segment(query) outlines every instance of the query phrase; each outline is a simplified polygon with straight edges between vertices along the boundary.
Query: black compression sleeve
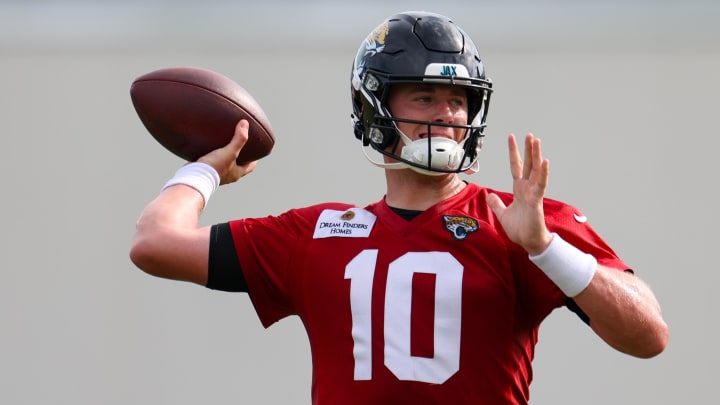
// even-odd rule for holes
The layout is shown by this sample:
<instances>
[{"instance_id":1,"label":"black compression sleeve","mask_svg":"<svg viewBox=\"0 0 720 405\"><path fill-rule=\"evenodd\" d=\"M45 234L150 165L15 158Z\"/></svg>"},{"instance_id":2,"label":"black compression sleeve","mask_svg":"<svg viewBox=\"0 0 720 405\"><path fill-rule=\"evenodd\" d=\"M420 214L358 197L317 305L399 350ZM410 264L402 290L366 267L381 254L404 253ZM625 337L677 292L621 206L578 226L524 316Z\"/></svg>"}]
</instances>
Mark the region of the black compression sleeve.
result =
<instances>
[{"instance_id":1,"label":"black compression sleeve","mask_svg":"<svg viewBox=\"0 0 720 405\"><path fill-rule=\"evenodd\" d=\"M588 325L590 325L590 319L585 313L577 304L572 298L567 298L566 301L566 305L568 309L576 314L582 321Z\"/></svg>"},{"instance_id":2,"label":"black compression sleeve","mask_svg":"<svg viewBox=\"0 0 720 405\"><path fill-rule=\"evenodd\" d=\"M229 225L228 223L214 225L211 227L208 266L208 281L206 287L212 289L233 292L248 292L248 288L237 255Z\"/></svg>"}]
</instances>

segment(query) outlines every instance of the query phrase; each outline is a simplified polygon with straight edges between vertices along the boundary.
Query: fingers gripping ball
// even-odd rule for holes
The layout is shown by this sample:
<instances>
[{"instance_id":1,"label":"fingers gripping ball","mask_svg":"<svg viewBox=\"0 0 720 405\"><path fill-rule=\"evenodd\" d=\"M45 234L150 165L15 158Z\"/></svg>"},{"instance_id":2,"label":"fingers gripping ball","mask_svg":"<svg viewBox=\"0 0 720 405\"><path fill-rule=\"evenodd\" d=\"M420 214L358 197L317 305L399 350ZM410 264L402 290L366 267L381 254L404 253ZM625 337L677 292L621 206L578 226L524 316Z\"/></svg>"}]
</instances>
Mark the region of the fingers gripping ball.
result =
<instances>
[{"instance_id":1,"label":"fingers gripping ball","mask_svg":"<svg viewBox=\"0 0 720 405\"><path fill-rule=\"evenodd\" d=\"M130 89L131 98L136 111L144 126L159 143L171 152L187 161L193 161L213 150L225 146L232 139L237 122L242 119L248 119L250 126L249 138L237 159L238 164L242 164L263 158L271 153L275 140L269 120L257 101L243 88L231 79L210 70L191 67L176 67L157 70L141 76L134 80Z\"/></svg>"}]
</instances>

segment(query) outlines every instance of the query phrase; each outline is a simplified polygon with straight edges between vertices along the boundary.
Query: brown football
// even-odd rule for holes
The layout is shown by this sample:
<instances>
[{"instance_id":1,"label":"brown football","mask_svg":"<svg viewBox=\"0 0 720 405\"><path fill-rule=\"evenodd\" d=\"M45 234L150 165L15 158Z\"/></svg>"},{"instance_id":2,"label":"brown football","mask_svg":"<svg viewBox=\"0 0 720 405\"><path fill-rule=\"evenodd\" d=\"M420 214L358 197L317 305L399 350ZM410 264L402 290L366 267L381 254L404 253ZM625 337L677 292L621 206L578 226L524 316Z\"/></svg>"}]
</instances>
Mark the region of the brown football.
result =
<instances>
[{"instance_id":1,"label":"brown football","mask_svg":"<svg viewBox=\"0 0 720 405\"><path fill-rule=\"evenodd\" d=\"M213 150L227 145L233 136L235 127L239 120L246 118L249 122L249 138L237 159L238 165L260 159L270 154L276 141L268 118L258 103L249 92L228 77L206 69L191 67L172 67L153 71L143 75L134 80L130 89L131 98L135 109L141 121L153 137L163 146L171 152L185 160L193 161Z\"/></svg>"}]
</instances>

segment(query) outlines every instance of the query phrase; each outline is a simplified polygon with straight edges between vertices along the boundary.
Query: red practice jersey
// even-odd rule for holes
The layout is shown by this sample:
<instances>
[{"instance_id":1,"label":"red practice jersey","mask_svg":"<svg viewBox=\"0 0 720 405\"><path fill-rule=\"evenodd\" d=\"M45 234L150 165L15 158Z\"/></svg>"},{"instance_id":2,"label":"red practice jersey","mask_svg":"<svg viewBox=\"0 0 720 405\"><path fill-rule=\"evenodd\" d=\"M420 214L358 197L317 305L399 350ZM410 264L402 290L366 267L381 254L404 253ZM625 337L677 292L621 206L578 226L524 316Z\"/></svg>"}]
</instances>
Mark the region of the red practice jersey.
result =
<instances>
[{"instance_id":1,"label":"red practice jersey","mask_svg":"<svg viewBox=\"0 0 720 405\"><path fill-rule=\"evenodd\" d=\"M526 404L532 375L531 366L540 322L554 309L565 304L566 296L529 260L526 252L508 239L484 198L493 191L471 184L460 193L421 213L410 222L400 217L381 201L364 208L336 202L288 211L281 216L230 221L234 243L254 307L265 328L288 315L299 315L308 333L313 363L312 403L317 404ZM546 198L545 212L548 228L579 249L595 256L600 264L624 270L626 266L572 206ZM508 204L512 199L511 193L497 193Z\"/></svg>"}]
</instances>

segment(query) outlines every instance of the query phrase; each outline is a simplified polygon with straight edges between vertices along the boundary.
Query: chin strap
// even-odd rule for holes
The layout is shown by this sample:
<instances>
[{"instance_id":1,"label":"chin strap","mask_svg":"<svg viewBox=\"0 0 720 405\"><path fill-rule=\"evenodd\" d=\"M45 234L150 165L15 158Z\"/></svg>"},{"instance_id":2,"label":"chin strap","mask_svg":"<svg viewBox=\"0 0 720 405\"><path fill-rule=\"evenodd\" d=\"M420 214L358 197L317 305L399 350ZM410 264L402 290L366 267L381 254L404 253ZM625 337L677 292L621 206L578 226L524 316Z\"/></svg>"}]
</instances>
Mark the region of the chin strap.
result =
<instances>
[{"instance_id":1,"label":"chin strap","mask_svg":"<svg viewBox=\"0 0 720 405\"><path fill-rule=\"evenodd\" d=\"M476 158L472 166L464 172L464 173L468 175L472 175L478 172L479 170L479 158Z\"/></svg>"}]
</instances>

